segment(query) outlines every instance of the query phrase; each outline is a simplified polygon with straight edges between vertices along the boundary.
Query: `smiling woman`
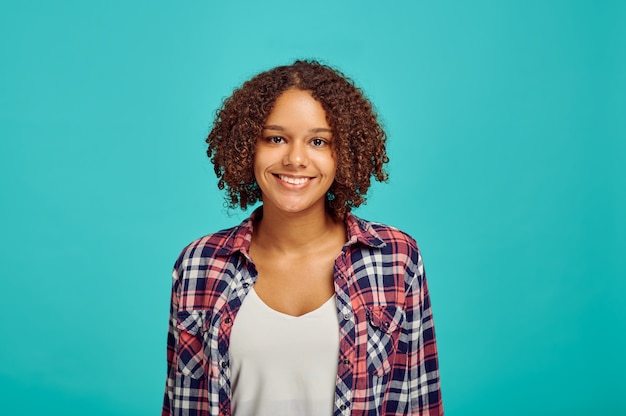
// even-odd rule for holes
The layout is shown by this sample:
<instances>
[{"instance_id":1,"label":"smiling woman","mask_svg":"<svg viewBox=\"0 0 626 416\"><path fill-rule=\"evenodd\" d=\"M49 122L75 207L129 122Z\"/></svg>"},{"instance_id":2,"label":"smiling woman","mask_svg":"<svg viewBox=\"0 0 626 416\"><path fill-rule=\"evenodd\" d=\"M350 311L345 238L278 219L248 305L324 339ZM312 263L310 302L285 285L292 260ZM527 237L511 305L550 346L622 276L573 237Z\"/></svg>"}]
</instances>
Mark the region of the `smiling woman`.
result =
<instances>
[{"instance_id":1,"label":"smiling woman","mask_svg":"<svg viewBox=\"0 0 626 416\"><path fill-rule=\"evenodd\" d=\"M308 91L325 112L326 126L332 130L333 149L337 163L336 178L328 191L327 206L329 213L342 220L351 209L365 203L365 195L370 186L372 177L379 181L387 180L387 175L383 167L388 161L385 148L385 134L379 123L370 103L356 87L339 72L322 65L299 61L290 66L278 67L258 75L247 82L226 99L216 118L215 123L207 139L208 146L207 153L214 165L214 169L219 179L218 188L227 190L230 208L240 207L244 209L260 200L261 194L252 170L258 139L264 136L264 127L270 127L267 119L279 96L288 90Z\"/></svg>"},{"instance_id":2,"label":"smiling woman","mask_svg":"<svg viewBox=\"0 0 626 416\"><path fill-rule=\"evenodd\" d=\"M384 133L368 101L350 80L334 69L315 62L296 61L293 65L274 68L253 78L225 100L206 142L221 188L227 190L229 205L245 208L259 200L263 203L242 225L200 238L185 248L174 266L170 325L168 341L168 375L163 410L164 415L350 415L373 414L396 415L443 415L433 320L422 259L414 239L399 230L355 217L350 210L363 203L372 177L381 181L388 178L382 166L387 162Z\"/></svg>"},{"instance_id":3,"label":"smiling woman","mask_svg":"<svg viewBox=\"0 0 626 416\"><path fill-rule=\"evenodd\" d=\"M325 196L334 181L336 169L336 160L332 148L332 132L326 120L325 112L320 103L314 99L308 91L291 89L282 93L277 99L263 129L263 135L257 144L254 161L254 169L255 177L261 191L265 214L272 210L277 210L292 213L315 210L323 212L325 208Z\"/></svg>"}]
</instances>

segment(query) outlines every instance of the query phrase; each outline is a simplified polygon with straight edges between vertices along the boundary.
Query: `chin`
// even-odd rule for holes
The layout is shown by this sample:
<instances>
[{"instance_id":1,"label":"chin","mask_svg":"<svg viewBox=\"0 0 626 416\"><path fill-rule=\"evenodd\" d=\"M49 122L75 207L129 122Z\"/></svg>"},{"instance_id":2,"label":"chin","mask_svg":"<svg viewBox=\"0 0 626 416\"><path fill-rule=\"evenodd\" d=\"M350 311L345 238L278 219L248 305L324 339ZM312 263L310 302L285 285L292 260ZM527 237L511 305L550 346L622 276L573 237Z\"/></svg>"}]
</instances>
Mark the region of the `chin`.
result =
<instances>
[{"instance_id":1,"label":"chin","mask_svg":"<svg viewBox=\"0 0 626 416\"><path fill-rule=\"evenodd\" d=\"M296 214L301 213L308 212L315 209L314 205L300 204L291 204L287 205L277 205L277 208L281 211L285 213L292 214Z\"/></svg>"},{"instance_id":2,"label":"chin","mask_svg":"<svg viewBox=\"0 0 626 416\"><path fill-rule=\"evenodd\" d=\"M308 213L317 211L319 209L325 212L325 200L317 200L311 201L310 199L296 198L277 198L273 200L266 198L264 204L268 206L272 206L274 210L288 214Z\"/></svg>"},{"instance_id":3,"label":"chin","mask_svg":"<svg viewBox=\"0 0 626 416\"><path fill-rule=\"evenodd\" d=\"M280 207L280 210L284 212L291 213L297 213L305 211L311 207L302 207L298 206L294 207L292 206L288 206L290 207Z\"/></svg>"}]
</instances>

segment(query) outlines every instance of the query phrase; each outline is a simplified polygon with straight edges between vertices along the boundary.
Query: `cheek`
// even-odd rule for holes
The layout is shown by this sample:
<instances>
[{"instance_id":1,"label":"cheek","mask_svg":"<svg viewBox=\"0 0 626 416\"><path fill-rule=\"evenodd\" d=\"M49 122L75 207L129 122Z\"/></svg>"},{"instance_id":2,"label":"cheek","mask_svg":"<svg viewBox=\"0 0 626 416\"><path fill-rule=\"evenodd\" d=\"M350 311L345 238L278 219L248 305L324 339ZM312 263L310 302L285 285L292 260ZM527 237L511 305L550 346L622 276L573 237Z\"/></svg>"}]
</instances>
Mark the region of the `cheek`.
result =
<instances>
[{"instance_id":1,"label":"cheek","mask_svg":"<svg viewBox=\"0 0 626 416\"><path fill-rule=\"evenodd\" d=\"M336 163L333 163L331 166L330 171L332 174L333 179L337 174L337 167Z\"/></svg>"},{"instance_id":2,"label":"cheek","mask_svg":"<svg viewBox=\"0 0 626 416\"><path fill-rule=\"evenodd\" d=\"M255 179L258 182L259 177L261 173L260 170L260 164L256 156L255 156L253 160L253 165L252 169L253 171L253 175Z\"/></svg>"},{"instance_id":3,"label":"cheek","mask_svg":"<svg viewBox=\"0 0 626 416\"><path fill-rule=\"evenodd\" d=\"M271 152L266 151L257 149L253 158L253 164L252 169L254 177L257 182L262 179L263 176L272 163L272 158Z\"/></svg>"},{"instance_id":4,"label":"cheek","mask_svg":"<svg viewBox=\"0 0 626 416\"><path fill-rule=\"evenodd\" d=\"M259 149L255 149L255 152L253 158L253 169L255 172L262 166L263 162L263 152L258 150Z\"/></svg>"},{"instance_id":5,"label":"cheek","mask_svg":"<svg viewBox=\"0 0 626 416\"><path fill-rule=\"evenodd\" d=\"M328 167L330 172L332 172L332 176L335 177L337 173L338 167L336 156L333 154L328 162Z\"/></svg>"},{"instance_id":6,"label":"cheek","mask_svg":"<svg viewBox=\"0 0 626 416\"><path fill-rule=\"evenodd\" d=\"M333 182L340 180L341 176L341 170L339 164L335 159L335 162L333 166Z\"/></svg>"}]
</instances>

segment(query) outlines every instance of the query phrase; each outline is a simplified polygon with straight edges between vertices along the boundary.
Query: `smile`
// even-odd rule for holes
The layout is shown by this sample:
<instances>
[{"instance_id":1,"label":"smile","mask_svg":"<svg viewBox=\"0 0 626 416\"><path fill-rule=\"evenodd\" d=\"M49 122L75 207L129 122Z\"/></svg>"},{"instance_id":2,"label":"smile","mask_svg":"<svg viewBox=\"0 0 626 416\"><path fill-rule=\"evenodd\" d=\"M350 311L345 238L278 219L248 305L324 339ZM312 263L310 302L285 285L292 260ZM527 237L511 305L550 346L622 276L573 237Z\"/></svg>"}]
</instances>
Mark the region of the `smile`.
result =
<instances>
[{"instance_id":1,"label":"smile","mask_svg":"<svg viewBox=\"0 0 626 416\"><path fill-rule=\"evenodd\" d=\"M311 178L307 178L303 177L296 178L283 175L277 175L280 180L290 184L297 185L301 185L311 180Z\"/></svg>"}]
</instances>

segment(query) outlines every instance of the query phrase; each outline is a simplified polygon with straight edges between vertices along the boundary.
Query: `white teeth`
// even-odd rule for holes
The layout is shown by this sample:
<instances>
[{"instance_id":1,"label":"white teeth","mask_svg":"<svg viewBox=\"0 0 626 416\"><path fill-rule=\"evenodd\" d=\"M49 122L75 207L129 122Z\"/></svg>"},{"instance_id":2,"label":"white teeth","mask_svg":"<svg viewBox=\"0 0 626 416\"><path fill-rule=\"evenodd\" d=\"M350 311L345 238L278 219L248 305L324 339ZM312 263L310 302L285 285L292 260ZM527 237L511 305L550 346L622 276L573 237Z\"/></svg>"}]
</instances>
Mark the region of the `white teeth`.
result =
<instances>
[{"instance_id":1,"label":"white teeth","mask_svg":"<svg viewBox=\"0 0 626 416\"><path fill-rule=\"evenodd\" d=\"M286 182L290 184L298 185L303 184L310 180L309 178L294 178L282 175L278 175L281 180Z\"/></svg>"}]
</instances>

